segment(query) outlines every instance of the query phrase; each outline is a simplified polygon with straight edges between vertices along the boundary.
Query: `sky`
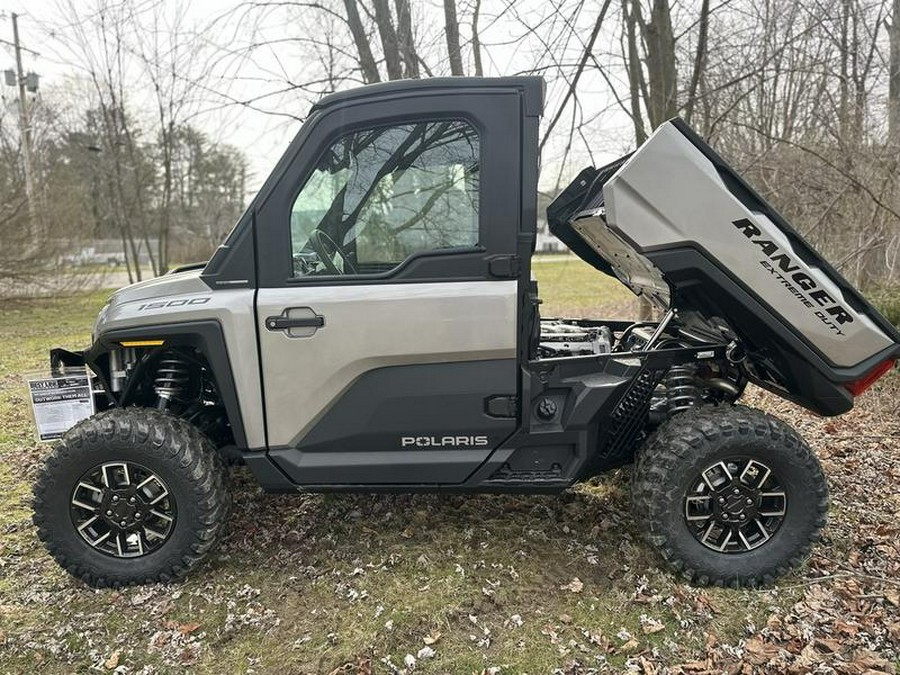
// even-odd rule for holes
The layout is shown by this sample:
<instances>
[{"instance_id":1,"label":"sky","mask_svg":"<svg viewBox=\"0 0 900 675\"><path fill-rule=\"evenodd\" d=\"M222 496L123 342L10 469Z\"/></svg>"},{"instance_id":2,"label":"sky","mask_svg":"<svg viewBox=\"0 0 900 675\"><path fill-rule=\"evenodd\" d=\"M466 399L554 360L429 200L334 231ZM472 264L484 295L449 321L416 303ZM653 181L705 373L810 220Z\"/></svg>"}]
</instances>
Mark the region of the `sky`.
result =
<instances>
[{"instance_id":1,"label":"sky","mask_svg":"<svg viewBox=\"0 0 900 675\"><path fill-rule=\"evenodd\" d=\"M195 27L177 40L200 54L190 68L204 70L203 78L187 73L185 77L203 84L190 87L190 122L214 140L234 145L246 155L251 170L250 189L260 186L294 135L318 93L290 87L293 83L304 82L322 69L309 61L309 49L303 46L303 37L329 28L311 23L304 14L287 17L284 12L249 9L245 0L167 0L167 12L185 12L181 24ZM57 100L66 98L86 72L70 45L97 2L93 0L0 0L0 39L12 41L11 12L18 12L21 43L39 54L24 52L24 67L41 75L41 96ZM563 166L557 159L562 153L562 139L571 119L564 117L545 151L541 185L546 191L590 162L601 164L630 149L632 132L627 117L619 110L608 85L597 76L584 76L578 91L585 116L600 115L585 128L593 158L580 146ZM530 40L522 22L541 25L541 5L531 0L515 2L514 16L500 13L507 0L482 0L482 24L486 75L517 75L533 67L545 46ZM422 41L440 50L442 18L438 1L412 0L416 31ZM152 111L152 89L136 72L128 94L137 111ZM545 124L566 89L565 81L550 82ZM0 43L0 70L14 67L13 49ZM567 45L555 44L562 58L581 49L576 39ZM611 34L600 37L605 43L597 52L617 50ZM125 0L138 9L152 0ZM14 88L4 87L3 97L15 96ZM594 16L584 15L584 22L593 22Z\"/></svg>"},{"instance_id":2,"label":"sky","mask_svg":"<svg viewBox=\"0 0 900 675\"><path fill-rule=\"evenodd\" d=\"M299 96L286 96L268 106L272 112L284 114L267 114L239 105L232 104L216 92L238 97L255 98L264 92L261 86L245 85L241 88L221 82L210 83L211 91L197 91L198 101L191 122L215 140L233 145L243 152L249 161L252 175L251 183L257 185L262 182L300 126L299 118L305 117L309 104ZM62 40L54 39L53 34L66 33L66 25L71 19L51 0L39 2L14 1L0 1L0 38L12 42L11 13L17 12L21 44L40 53L23 52L23 66L26 71L35 71L41 75L41 95L52 99L64 96L73 79L85 77L85 72L72 57ZM196 0L187 5L189 18L202 26L212 22L241 3L231 0ZM139 83L129 94L138 109L149 109L152 104L152 91ZM262 77L272 64L251 62L244 65L240 72L246 77ZM0 44L0 69L14 68L14 50L6 44ZM14 88L5 88L3 96L15 96Z\"/></svg>"}]
</instances>

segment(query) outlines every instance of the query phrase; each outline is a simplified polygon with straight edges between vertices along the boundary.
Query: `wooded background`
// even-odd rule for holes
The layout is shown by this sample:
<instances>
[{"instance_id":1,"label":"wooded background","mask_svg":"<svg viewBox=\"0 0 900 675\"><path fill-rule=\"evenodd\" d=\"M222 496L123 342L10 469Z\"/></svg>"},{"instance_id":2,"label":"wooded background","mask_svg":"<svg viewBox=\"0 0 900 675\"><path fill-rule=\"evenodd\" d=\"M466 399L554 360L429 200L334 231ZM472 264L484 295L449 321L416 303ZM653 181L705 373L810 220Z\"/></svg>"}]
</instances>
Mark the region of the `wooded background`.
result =
<instances>
[{"instance_id":1,"label":"wooded background","mask_svg":"<svg viewBox=\"0 0 900 675\"><path fill-rule=\"evenodd\" d=\"M131 278L147 275L134 261L148 255L152 274L163 273L175 262L205 259L231 226L263 176L253 174L256 158L230 144L230 131L203 126L211 111L233 109L237 114L283 117L292 132L312 101L330 91L387 80L450 75L542 75L548 83L548 102L542 125L542 192L550 197L587 163L600 164L642 142L658 124L678 114L691 124L855 284L874 292L900 283L900 192L897 187L900 123L900 0L625 0L537 2L505 0L339 0L242 2L201 15L177 1L57 0L52 17L35 20L45 39L41 45L72 71L28 100L34 171L33 211L28 208L16 98L6 96L0 115L0 277L29 281L67 273L66 254L77 242L106 237L121 241Z\"/></svg>"}]
</instances>

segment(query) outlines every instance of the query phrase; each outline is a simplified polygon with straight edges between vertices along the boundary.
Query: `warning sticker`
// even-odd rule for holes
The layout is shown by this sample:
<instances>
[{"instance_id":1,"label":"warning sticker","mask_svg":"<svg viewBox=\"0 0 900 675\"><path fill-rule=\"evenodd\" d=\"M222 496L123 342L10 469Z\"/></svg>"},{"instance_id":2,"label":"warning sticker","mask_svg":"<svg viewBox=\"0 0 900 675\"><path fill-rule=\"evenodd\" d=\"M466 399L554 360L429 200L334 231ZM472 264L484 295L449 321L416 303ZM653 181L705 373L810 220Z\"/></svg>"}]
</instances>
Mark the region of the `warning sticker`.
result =
<instances>
[{"instance_id":1,"label":"warning sticker","mask_svg":"<svg viewBox=\"0 0 900 675\"><path fill-rule=\"evenodd\" d=\"M47 441L57 439L78 422L91 416L94 412L94 404L90 377L86 374L46 378L31 379L27 382L39 441Z\"/></svg>"}]
</instances>

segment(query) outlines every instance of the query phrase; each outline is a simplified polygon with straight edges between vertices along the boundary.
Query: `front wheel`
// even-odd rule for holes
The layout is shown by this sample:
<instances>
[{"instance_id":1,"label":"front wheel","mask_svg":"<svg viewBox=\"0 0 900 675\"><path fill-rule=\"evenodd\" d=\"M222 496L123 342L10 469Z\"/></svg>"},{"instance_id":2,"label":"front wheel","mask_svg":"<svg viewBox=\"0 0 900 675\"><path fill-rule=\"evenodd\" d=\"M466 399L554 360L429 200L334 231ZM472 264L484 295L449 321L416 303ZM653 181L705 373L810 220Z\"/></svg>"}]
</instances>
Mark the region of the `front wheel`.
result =
<instances>
[{"instance_id":1,"label":"front wheel","mask_svg":"<svg viewBox=\"0 0 900 675\"><path fill-rule=\"evenodd\" d=\"M190 423L165 413L146 409L132 408L105 411L74 426L45 461L34 487L34 524L48 551L65 570L96 588L168 581L183 577L203 559L222 536L230 504L222 461L208 440Z\"/></svg>"},{"instance_id":2,"label":"front wheel","mask_svg":"<svg viewBox=\"0 0 900 675\"><path fill-rule=\"evenodd\" d=\"M819 463L809 447L791 427L775 417L744 406L703 407L680 414L661 426L640 450L633 483L633 504L636 517L648 541L659 548L665 560L693 583L701 585L757 586L768 583L802 562L824 526L828 504L827 483Z\"/></svg>"}]
</instances>

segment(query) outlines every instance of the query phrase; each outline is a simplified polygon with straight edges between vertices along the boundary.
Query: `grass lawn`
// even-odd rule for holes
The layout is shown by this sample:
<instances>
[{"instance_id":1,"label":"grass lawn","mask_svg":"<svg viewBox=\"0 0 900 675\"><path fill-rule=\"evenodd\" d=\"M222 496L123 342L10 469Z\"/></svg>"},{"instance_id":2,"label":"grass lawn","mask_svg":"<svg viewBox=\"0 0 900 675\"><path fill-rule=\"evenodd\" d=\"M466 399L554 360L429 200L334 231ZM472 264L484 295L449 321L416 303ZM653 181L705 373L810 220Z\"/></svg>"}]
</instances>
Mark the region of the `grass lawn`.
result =
<instances>
[{"instance_id":1,"label":"grass lawn","mask_svg":"<svg viewBox=\"0 0 900 675\"><path fill-rule=\"evenodd\" d=\"M532 266L533 273L539 284L539 292L543 301L540 310L544 317L571 316L594 318L637 318L637 303L633 294L620 282L596 270L573 255L541 255L534 258Z\"/></svg>"},{"instance_id":2,"label":"grass lawn","mask_svg":"<svg viewBox=\"0 0 900 675\"><path fill-rule=\"evenodd\" d=\"M41 549L30 521L30 483L47 448L35 442L20 373L43 368L50 346L81 348L88 343L92 321L108 293L98 292L68 298L5 302L0 313L0 673L177 673L381 673L412 671L419 673L516 673L659 672L675 664L687 664L682 672L721 672L729 665L799 657L806 646L819 656L818 638L846 640L848 657L867 649L874 663L896 664L898 638L889 628L898 618L891 581L899 502L871 481L886 480L884 470L869 474L868 465L884 468L893 446L873 436L897 432L896 416L889 413L898 377L878 387L854 413L834 423L820 420L756 393L752 401L792 419L815 445L833 477L834 516L817 555L804 570L763 591L691 588L660 567L658 555L644 544L629 515L628 471L618 470L560 496L334 495L269 496L260 492L242 470L234 473L235 516L227 541L185 583L94 592L60 570ZM572 257L539 259L534 266L544 300L542 314L629 315L629 292Z\"/></svg>"}]
</instances>

